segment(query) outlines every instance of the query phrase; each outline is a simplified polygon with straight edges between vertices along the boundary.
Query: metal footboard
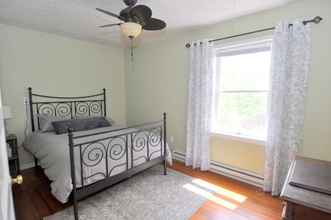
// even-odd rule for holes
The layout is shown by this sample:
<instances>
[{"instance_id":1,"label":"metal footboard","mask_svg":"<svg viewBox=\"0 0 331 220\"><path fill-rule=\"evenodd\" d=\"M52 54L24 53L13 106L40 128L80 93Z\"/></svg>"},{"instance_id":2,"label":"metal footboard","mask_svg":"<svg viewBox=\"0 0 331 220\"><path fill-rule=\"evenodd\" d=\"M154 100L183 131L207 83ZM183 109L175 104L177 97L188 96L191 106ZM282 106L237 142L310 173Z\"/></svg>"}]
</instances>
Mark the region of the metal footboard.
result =
<instances>
[{"instance_id":1,"label":"metal footboard","mask_svg":"<svg viewBox=\"0 0 331 220\"><path fill-rule=\"evenodd\" d=\"M158 164L162 164L164 168L164 175L167 175L167 170L166 157L167 153L166 144L166 113L163 113L163 119L159 121L126 128L83 135L76 135L69 128L68 136L69 140L70 156L71 176L73 188L72 195L75 220L79 220L78 207L78 201L98 192L134 175Z\"/></svg>"}]
</instances>

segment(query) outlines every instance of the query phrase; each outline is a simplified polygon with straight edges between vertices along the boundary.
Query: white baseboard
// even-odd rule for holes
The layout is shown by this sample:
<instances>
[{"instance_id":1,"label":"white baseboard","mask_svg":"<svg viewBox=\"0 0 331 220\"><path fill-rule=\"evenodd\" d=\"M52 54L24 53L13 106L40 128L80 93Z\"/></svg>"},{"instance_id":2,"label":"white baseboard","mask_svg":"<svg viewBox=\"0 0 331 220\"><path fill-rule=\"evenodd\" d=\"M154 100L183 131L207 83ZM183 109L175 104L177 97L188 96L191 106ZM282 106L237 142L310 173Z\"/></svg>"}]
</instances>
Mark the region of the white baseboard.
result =
<instances>
[{"instance_id":1,"label":"white baseboard","mask_svg":"<svg viewBox=\"0 0 331 220\"><path fill-rule=\"evenodd\" d=\"M34 162L28 162L30 163L25 163L20 165L20 169L23 170L31 168L35 166Z\"/></svg>"},{"instance_id":2,"label":"white baseboard","mask_svg":"<svg viewBox=\"0 0 331 220\"><path fill-rule=\"evenodd\" d=\"M225 164L219 162L213 161L211 161L211 166L210 171L230 178L256 186L260 188L262 188L264 179L263 177L256 174L239 168L235 168ZM174 159L183 162L185 161L185 154L177 152L174 152Z\"/></svg>"}]
</instances>

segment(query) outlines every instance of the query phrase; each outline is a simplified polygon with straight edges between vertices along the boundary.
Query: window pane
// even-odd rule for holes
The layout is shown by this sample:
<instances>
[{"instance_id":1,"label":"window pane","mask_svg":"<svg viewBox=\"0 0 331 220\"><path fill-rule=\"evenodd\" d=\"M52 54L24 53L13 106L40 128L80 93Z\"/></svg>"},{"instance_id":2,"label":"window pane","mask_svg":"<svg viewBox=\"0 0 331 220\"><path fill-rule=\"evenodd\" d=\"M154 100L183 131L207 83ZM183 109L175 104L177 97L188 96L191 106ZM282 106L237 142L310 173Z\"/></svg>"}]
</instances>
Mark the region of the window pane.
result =
<instances>
[{"instance_id":1,"label":"window pane","mask_svg":"<svg viewBox=\"0 0 331 220\"><path fill-rule=\"evenodd\" d=\"M254 137L265 140L266 136L266 126L267 100L268 92L261 92L255 93L249 92L251 93L220 93L219 95L218 106L216 114L215 129L220 132L240 135Z\"/></svg>"},{"instance_id":2,"label":"window pane","mask_svg":"<svg viewBox=\"0 0 331 220\"><path fill-rule=\"evenodd\" d=\"M219 88L224 91L225 90L269 90L269 83L270 61L270 51L264 51L262 52L251 53L229 56L223 56L218 58L219 69Z\"/></svg>"}]
</instances>

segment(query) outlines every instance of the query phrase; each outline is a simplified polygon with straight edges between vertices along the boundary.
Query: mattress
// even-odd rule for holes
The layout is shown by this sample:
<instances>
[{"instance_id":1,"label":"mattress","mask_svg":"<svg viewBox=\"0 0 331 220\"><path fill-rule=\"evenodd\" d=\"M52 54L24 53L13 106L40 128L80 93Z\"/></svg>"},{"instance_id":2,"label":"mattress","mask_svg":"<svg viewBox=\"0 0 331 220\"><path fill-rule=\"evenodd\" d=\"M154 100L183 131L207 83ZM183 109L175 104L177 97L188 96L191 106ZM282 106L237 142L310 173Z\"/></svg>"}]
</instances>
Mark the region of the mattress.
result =
<instances>
[{"instance_id":1,"label":"mattress","mask_svg":"<svg viewBox=\"0 0 331 220\"><path fill-rule=\"evenodd\" d=\"M83 144L81 148L76 147L74 152L75 162L76 183L77 187L86 186L104 178L106 168L105 155L108 155L108 175L113 176L122 172L126 171L127 167L136 166L146 162L147 147L142 147L141 139L138 136L133 143L133 148L123 152L123 137L124 132L135 131L133 128L117 131L124 126L112 126L73 133L77 136L114 130L111 134L120 137L112 139L112 143L107 139L103 142L96 143L104 146L112 145L108 153L104 152L95 144ZM73 188L71 180L69 147L68 142L68 134L57 135L53 132L34 132L25 143L24 147L38 159L39 164L43 169L45 174L51 182L51 191L57 200L63 203L67 202ZM162 148L162 144L159 143L149 149L150 160L161 156ZM103 138L100 136L92 136L80 139L81 143L85 143L97 139ZM167 159L169 163L172 163L171 153L167 145ZM126 158L133 158L133 164L126 162ZM131 147L131 138L127 138L128 146ZM82 167L80 164L81 158L84 162ZM109 133L101 134L106 138Z\"/></svg>"}]
</instances>

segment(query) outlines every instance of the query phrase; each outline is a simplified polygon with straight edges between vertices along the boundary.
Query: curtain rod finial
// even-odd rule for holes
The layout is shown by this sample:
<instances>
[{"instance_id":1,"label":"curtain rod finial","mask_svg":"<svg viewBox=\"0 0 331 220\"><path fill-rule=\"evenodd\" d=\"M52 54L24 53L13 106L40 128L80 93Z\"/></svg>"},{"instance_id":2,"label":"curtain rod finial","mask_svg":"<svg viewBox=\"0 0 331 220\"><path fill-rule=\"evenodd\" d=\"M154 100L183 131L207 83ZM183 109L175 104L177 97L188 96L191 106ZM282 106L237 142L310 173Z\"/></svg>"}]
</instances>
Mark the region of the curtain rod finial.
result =
<instances>
[{"instance_id":1,"label":"curtain rod finial","mask_svg":"<svg viewBox=\"0 0 331 220\"><path fill-rule=\"evenodd\" d=\"M313 20L316 24L320 23L323 19L322 17L318 16L316 16Z\"/></svg>"}]
</instances>

